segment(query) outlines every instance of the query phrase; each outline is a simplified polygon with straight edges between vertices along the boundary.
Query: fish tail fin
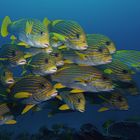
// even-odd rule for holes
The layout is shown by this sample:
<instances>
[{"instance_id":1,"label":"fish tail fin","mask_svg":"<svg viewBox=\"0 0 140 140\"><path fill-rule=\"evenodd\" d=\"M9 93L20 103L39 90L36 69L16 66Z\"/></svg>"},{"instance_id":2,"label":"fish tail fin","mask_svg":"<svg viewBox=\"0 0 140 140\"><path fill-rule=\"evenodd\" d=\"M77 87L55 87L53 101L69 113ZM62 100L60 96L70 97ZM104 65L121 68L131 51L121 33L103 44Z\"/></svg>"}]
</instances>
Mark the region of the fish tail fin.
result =
<instances>
[{"instance_id":1,"label":"fish tail fin","mask_svg":"<svg viewBox=\"0 0 140 140\"><path fill-rule=\"evenodd\" d=\"M1 33L2 37L6 37L8 34L8 27L11 22L11 20L9 16L6 16L3 21L2 24L1 29Z\"/></svg>"}]
</instances>

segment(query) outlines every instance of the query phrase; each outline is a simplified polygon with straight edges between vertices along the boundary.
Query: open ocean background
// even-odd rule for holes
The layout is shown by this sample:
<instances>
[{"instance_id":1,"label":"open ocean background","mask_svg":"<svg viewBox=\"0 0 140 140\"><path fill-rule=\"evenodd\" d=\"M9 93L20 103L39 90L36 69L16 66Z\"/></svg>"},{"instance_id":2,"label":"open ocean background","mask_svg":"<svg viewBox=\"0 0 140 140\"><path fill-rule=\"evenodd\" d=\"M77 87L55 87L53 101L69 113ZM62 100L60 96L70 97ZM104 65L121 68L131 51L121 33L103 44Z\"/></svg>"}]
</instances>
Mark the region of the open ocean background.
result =
<instances>
[{"instance_id":1,"label":"open ocean background","mask_svg":"<svg viewBox=\"0 0 140 140\"><path fill-rule=\"evenodd\" d=\"M129 49L140 50L140 0L21 0L0 0L0 23L7 14L11 19L15 20L23 18L36 18L42 20L46 17L51 20L58 19L65 19L74 20L81 24L84 29L86 33L100 33L108 36L116 43L117 49ZM87 105L87 110L83 113L76 112L61 114L56 115L50 118L47 117L47 109L40 112L28 113L24 116L19 117L17 125L0 126L0 129L5 128L8 130L16 130L17 133L25 130L34 134L41 126L45 125L50 126L55 123L65 123L75 128L79 128L81 124L85 123L90 122L97 126L100 130L103 122L109 119L122 120L129 117L134 116L140 116L140 97L134 97L130 96L128 101L130 106L129 111L109 111L101 113L97 113L97 106ZM0 38L0 45L5 44L3 43L8 43L8 38ZM140 72L135 78L140 87Z\"/></svg>"}]
</instances>

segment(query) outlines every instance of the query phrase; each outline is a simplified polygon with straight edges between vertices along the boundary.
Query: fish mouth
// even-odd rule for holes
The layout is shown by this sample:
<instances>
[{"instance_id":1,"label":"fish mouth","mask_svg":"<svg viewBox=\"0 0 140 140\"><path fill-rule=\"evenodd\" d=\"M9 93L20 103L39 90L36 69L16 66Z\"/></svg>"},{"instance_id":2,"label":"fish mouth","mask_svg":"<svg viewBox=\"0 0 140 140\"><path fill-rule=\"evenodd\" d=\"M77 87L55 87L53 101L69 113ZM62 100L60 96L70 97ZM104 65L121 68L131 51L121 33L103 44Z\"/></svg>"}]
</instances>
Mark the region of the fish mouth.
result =
<instances>
[{"instance_id":1,"label":"fish mouth","mask_svg":"<svg viewBox=\"0 0 140 140\"><path fill-rule=\"evenodd\" d=\"M15 82L14 79L10 79L5 82L8 84L13 84Z\"/></svg>"},{"instance_id":2,"label":"fish mouth","mask_svg":"<svg viewBox=\"0 0 140 140\"><path fill-rule=\"evenodd\" d=\"M26 60L22 59L24 60L20 60L18 63L18 65L25 65L26 64Z\"/></svg>"},{"instance_id":3,"label":"fish mouth","mask_svg":"<svg viewBox=\"0 0 140 140\"><path fill-rule=\"evenodd\" d=\"M49 54L54 51L50 49L50 50L45 51Z\"/></svg>"},{"instance_id":4,"label":"fish mouth","mask_svg":"<svg viewBox=\"0 0 140 140\"><path fill-rule=\"evenodd\" d=\"M54 97L58 95L58 93L56 92L52 94L51 97Z\"/></svg>"},{"instance_id":5,"label":"fish mouth","mask_svg":"<svg viewBox=\"0 0 140 140\"><path fill-rule=\"evenodd\" d=\"M64 61L60 61L59 63L58 61L56 65L59 66L63 66L64 65Z\"/></svg>"},{"instance_id":6,"label":"fish mouth","mask_svg":"<svg viewBox=\"0 0 140 140\"><path fill-rule=\"evenodd\" d=\"M49 47L49 44L47 43L42 45L46 48Z\"/></svg>"},{"instance_id":7,"label":"fish mouth","mask_svg":"<svg viewBox=\"0 0 140 140\"><path fill-rule=\"evenodd\" d=\"M78 46L77 49L80 50L85 50L89 47L88 46L84 46L79 48Z\"/></svg>"},{"instance_id":8,"label":"fish mouth","mask_svg":"<svg viewBox=\"0 0 140 140\"><path fill-rule=\"evenodd\" d=\"M57 70L57 68L53 68L47 71L50 73L55 73Z\"/></svg>"},{"instance_id":9,"label":"fish mouth","mask_svg":"<svg viewBox=\"0 0 140 140\"><path fill-rule=\"evenodd\" d=\"M79 109L79 113L80 112L82 113L86 111L83 109Z\"/></svg>"}]
</instances>

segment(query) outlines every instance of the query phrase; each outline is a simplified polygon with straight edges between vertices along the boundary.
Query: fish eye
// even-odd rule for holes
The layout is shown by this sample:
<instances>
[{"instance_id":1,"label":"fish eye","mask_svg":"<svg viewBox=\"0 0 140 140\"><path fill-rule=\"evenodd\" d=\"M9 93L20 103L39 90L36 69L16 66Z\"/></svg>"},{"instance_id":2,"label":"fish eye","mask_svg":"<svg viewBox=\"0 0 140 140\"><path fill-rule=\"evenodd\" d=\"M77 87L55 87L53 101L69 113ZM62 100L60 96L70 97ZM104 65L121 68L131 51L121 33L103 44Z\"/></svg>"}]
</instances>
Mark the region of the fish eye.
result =
<instances>
[{"instance_id":1,"label":"fish eye","mask_svg":"<svg viewBox=\"0 0 140 140\"><path fill-rule=\"evenodd\" d=\"M103 52L103 48L99 48L98 51L102 53Z\"/></svg>"},{"instance_id":2,"label":"fish eye","mask_svg":"<svg viewBox=\"0 0 140 140\"><path fill-rule=\"evenodd\" d=\"M125 74L129 73L128 72L128 70L123 70L122 72Z\"/></svg>"},{"instance_id":3,"label":"fish eye","mask_svg":"<svg viewBox=\"0 0 140 140\"><path fill-rule=\"evenodd\" d=\"M48 64L49 61L47 57L45 60L46 65L47 64Z\"/></svg>"},{"instance_id":4,"label":"fish eye","mask_svg":"<svg viewBox=\"0 0 140 140\"><path fill-rule=\"evenodd\" d=\"M40 86L41 88L45 88L45 87L44 83L41 83Z\"/></svg>"},{"instance_id":5,"label":"fish eye","mask_svg":"<svg viewBox=\"0 0 140 140\"><path fill-rule=\"evenodd\" d=\"M108 46L112 43L109 41L107 41L106 44Z\"/></svg>"},{"instance_id":6,"label":"fish eye","mask_svg":"<svg viewBox=\"0 0 140 140\"><path fill-rule=\"evenodd\" d=\"M42 31L40 33L42 36L44 32Z\"/></svg>"},{"instance_id":7,"label":"fish eye","mask_svg":"<svg viewBox=\"0 0 140 140\"><path fill-rule=\"evenodd\" d=\"M54 56L57 57L60 55L57 53L55 53Z\"/></svg>"},{"instance_id":8,"label":"fish eye","mask_svg":"<svg viewBox=\"0 0 140 140\"><path fill-rule=\"evenodd\" d=\"M104 80L108 80L109 78L107 76L103 75L102 78Z\"/></svg>"},{"instance_id":9,"label":"fish eye","mask_svg":"<svg viewBox=\"0 0 140 140\"><path fill-rule=\"evenodd\" d=\"M80 38L80 34L76 34L76 38L80 39L78 38Z\"/></svg>"},{"instance_id":10,"label":"fish eye","mask_svg":"<svg viewBox=\"0 0 140 140\"><path fill-rule=\"evenodd\" d=\"M82 100L78 99L78 103L80 103L80 101Z\"/></svg>"}]
</instances>

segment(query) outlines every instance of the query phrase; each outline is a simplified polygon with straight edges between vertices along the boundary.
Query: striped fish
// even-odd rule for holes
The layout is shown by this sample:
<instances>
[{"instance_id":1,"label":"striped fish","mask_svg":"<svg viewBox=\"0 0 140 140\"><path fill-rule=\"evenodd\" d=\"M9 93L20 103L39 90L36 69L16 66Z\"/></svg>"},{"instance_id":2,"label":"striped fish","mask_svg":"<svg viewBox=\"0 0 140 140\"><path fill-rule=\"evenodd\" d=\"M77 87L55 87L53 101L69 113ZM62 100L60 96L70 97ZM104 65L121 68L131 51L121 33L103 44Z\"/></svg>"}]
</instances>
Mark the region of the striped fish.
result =
<instances>
[{"instance_id":1,"label":"striped fish","mask_svg":"<svg viewBox=\"0 0 140 140\"><path fill-rule=\"evenodd\" d=\"M27 64L26 63L26 59L24 57L24 53L21 51L20 50L17 45L6 44L2 46L1 45L0 52L0 59L3 64L14 66Z\"/></svg>"},{"instance_id":2,"label":"striped fish","mask_svg":"<svg viewBox=\"0 0 140 140\"><path fill-rule=\"evenodd\" d=\"M88 45L87 44L86 37L83 29L82 28L77 22L69 20L55 20L51 22L50 27L50 32L53 32L61 35L65 37L66 39L66 41L62 42L62 44L59 41L58 44L60 45L65 44L68 48L71 48L77 50L83 50L87 49ZM52 41L55 42L56 42L56 40ZM57 46L56 44L55 47Z\"/></svg>"},{"instance_id":3,"label":"striped fish","mask_svg":"<svg viewBox=\"0 0 140 140\"><path fill-rule=\"evenodd\" d=\"M13 35L19 40L31 46L37 47L40 48L45 48L49 46L49 39L48 30L46 26L38 20L34 19L22 19L12 22L10 18L7 16L6 16L3 21L1 29L1 34L4 38L5 37L10 33L12 35Z\"/></svg>"},{"instance_id":4,"label":"striped fish","mask_svg":"<svg viewBox=\"0 0 140 140\"><path fill-rule=\"evenodd\" d=\"M60 93L60 95L62 98L62 99L66 104L66 105L62 105L59 109L63 110L67 109L65 108L66 106L67 105L67 107L73 110L78 110L80 112L84 112L85 110L85 105L86 101L83 93L79 93L75 94L71 93L68 91L64 91Z\"/></svg>"},{"instance_id":5,"label":"striped fish","mask_svg":"<svg viewBox=\"0 0 140 140\"><path fill-rule=\"evenodd\" d=\"M12 99L16 99L16 100L20 99L23 101L21 101L22 103L27 105L23 111L22 113L25 113L37 104L38 104L44 101L48 100L57 95L57 91L56 91L48 80L40 76L37 76L31 75L23 78L14 84L12 88L11 86L11 92L10 90L9 97Z\"/></svg>"},{"instance_id":6,"label":"striped fish","mask_svg":"<svg viewBox=\"0 0 140 140\"><path fill-rule=\"evenodd\" d=\"M113 90L114 87L112 81L107 77L106 77L96 68L88 66L79 66L72 64L74 65L65 65L60 69L58 69L57 73L56 73L51 76L53 81L54 81L58 82L67 87L75 89L80 89L84 91L94 92L107 91Z\"/></svg>"},{"instance_id":7,"label":"striped fish","mask_svg":"<svg viewBox=\"0 0 140 140\"><path fill-rule=\"evenodd\" d=\"M57 69L54 58L46 53L39 53L37 54L31 58L30 58L28 63L27 66L24 66L29 70L34 74L41 75L51 74L57 71Z\"/></svg>"},{"instance_id":8,"label":"striped fish","mask_svg":"<svg viewBox=\"0 0 140 140\"><path fill-rule=\"evenodd\" d=\"M98 49L98 50L93 47L89 46L87 50L82 51L72 50L62 50L62 52L64 59L72 61L72 63L81 64L81 65L94 66L110 63L112 61L112 57L109 52L107 48L102 48Z\"/></svg>"},{"instance_id":9,"label":"striped fish","mask_svg":"<svg viewBox=\"0 0 140 140\"><path fill-rule=\"evenodd\" d=\"M116 47L114 43L111 39L104 35L100 34L87 34L86 38L87 40L88 46L93 46L97 48L97 49L101 47L104 47L108 49L111 55L112 54L116 52Z\"/></svg>"},{"instance_id":10,"label":"striped fish","mask_svg":"<svg viewBox=\"0 0 140 140\"><path fill-rule=\"evenodd\" d=\"M113 59L117 59L121 61L121 62L125 64L129 67L139 71L140 69L140 51L132 50L120 50L118 51L113 55Z\"/></svg>"},{"instance_id":11,"label":"striped fish","mask_svg":"<svg viewBox=\"0 0 140 140\"><path fill-rule=\"evenodd\" d=\"M99 70L100 69L112 79L115 80L117 80L125 82L130 82L132 79L132 74L134 74L132 70L126 65L119 60L116 59L114 60L110 63L106 65L99 66Z\"/></svg>"}]
</instances>

